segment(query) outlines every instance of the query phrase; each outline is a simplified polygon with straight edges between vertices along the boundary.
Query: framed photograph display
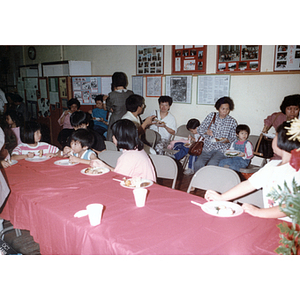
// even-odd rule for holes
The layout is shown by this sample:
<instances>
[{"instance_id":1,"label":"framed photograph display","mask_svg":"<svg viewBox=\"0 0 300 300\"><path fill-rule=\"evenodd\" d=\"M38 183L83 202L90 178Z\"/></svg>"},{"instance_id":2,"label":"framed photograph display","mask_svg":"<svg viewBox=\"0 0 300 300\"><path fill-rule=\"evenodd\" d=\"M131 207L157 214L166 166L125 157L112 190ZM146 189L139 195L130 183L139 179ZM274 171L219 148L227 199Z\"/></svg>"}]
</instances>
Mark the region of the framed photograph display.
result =
<instances>
[{"instance_id":1,"label":"framed photograph display","mask_svg":"<svg viewBox=\"0 0 300 300\"><path fill-rule=\"evenodd\" d=\"M137 46L137 75L147 75L151 74L155 75L160 74L162 75L164 72L163 68L164 64L164 46L162 45L140 45L142 46Z\"/></svg>"},{"instance_id":2,"label":"framed photograph display","mask_svg":"<svg viewBox=\"0 0 300 300\"><path fill-rule=\"evenodd\" d=\"M300 70L300 45L276 45L275 48L275 56L274 71L283 71L296 70Z\"/></svg>"},{"instance_id":3,"label":"framed photograph display","mask_svg":"<svg viewBox=\"0 0 300 300\"><path fill-rule=\"evenodd\" d=\"M176 45L172 47L172 74L180 73L182 74L186 73L189 74L202 73L206 74L206 51L207 47L203 45Z\"/></svg>"},{"instance_id":4,"label":"framed photograph display","mask_svg":"<svg viewBox=\"0 0 300 300\"><path fill-rule=\"evenodd\" d=\"M218 99L225 96L229 96L230 79L230 75L200 75L197 79L197 104L199 104L214 105Z\"/></svg>"},{"instance_id":5,"label":"framed photograph display","mask_svg":"<svg viewBox=\"0 0 300 300\"><path fill-rule=\"evenodd\" d=\"M112 91L111 90L111 84L112 80L110 76L102 77L96 76L92 76L94 77L72 77L72 89L73 97L78 99L80 101L81 105L94 105L95 103L94 99L97 95L102 94L107 94Z\"/></svg>"},{"instance_id":6,"label":"framed photograph display","mask_svg":"<svg viewBox=\"0 0 300 300\"><path fill-rule=\"evenodd\" d=\"M172 97L174 103L184 103L189 104L191 103L192 83L192 76L190 75L188 76L166 76L166 95Z\"/></svg>"},{"instance_id":7,"label":"framed photograph display","mask_svg":"<svg viewBox=\"0 0 300 300\"><path fill-rule=\"evenodd\" d=\"M162 76L147 76L146 79L146 96L149 97L160 97L162 93Z\"/></svg>"},{"instance_id":8,"label":"framed photograph display","mask_svg":"<svg viewBox=\"0 0 300 300\"><path fill-rule=\"evenodd\" d=\"M217 66L217 73L232 72L260 72L261 52L261 46L257 45L218 45Z\"/></svg>"}]
</instances>

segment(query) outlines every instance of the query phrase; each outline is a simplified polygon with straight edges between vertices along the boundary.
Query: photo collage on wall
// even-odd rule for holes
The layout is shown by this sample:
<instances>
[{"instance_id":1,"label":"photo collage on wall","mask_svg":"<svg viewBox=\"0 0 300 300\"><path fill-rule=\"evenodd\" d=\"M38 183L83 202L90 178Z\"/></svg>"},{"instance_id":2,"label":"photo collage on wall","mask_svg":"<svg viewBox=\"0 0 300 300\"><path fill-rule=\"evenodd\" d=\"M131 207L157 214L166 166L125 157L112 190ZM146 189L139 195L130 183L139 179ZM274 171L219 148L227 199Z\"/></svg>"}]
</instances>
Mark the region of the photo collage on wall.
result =
<instances>
[{"instance_id":1,"label":"photo collage on wall","mask_svg":"<svg viewBox=\"0 0 300 300\"><path fill-rule=\"evenodd\" d=\"M258 72L260 69L260 62L261 58L260 56L261 50L261 46L257 45L218 45L217 68L217 73L228 72Z\"/></svg>"},{"instance_id":2,"label":"photo collage on wall","mask_svg":"<svg viewBox=\"0 0 300 300\"><path fill-rule=\"evenodd\" d=\"M100 77L74 77L72 79L73 93L73 97L78 99L79 100L81 104L94 104L95 102L94 100L97 95L100 94L101 88Z\"/></svg>"},{"instance_id":3,"label":"photo collage on wall","mask_svg":"<svg viewBox=\"0 0 300 300\"><path fill-rule=\"evenodd\" d=\"M137 75L144 75L142 74L148 75L163 74L163 69L164 51L163 45L159 46L137 46Z\"/></svg>"},{"instance_id":4,"label":"photo collage on wall","mask_svg":"<svg viewBox=\"0 0 300 300\"><path fill-rule=\"evenodd\" d=\"M277 71L298 70L300 70L300 45L277 45L276 48L275 55L275 59L274 70Z\"/></svg>"},{"instance_id":5,"label":"photo collage on wall","mask_svg":"<svg viewBox=\"0 0 300 300\"><path fill-rule=\"evenodd\" d=\"M172 73L177 74L182 73L180 74L189 73L187 74L196 73L206 73L206 46L202 45L177 45L172 47Z\"/></svg>"}]
</instances>

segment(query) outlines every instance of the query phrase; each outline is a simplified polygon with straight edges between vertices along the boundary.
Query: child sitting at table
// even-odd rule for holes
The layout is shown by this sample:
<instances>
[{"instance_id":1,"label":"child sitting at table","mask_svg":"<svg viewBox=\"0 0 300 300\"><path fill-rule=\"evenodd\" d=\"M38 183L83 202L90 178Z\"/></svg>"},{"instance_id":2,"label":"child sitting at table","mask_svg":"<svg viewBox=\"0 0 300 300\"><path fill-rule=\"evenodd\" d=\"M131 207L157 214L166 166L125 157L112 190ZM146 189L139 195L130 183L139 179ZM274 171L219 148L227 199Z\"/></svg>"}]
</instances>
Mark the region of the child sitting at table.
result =
<instances>
[{"instance_id":1,"label":"child sitting at table","mask_svg":"<svg viewBox=\"0 0 300 300\"><path fill-rule=\"evenodd\" d=\"M94 124L93 129L98 132L106 138L108 126L107 113L108 113L105 109L106 102L104 101L106 100L108 96L106 95L101 94L95 97L96 108L93 109L91 113Z\"/></svg>"},{"instance_id":2,"label":"child sitting at table","mask_svg":"<svg viewBox=\"0 0 300 300\"><path fill-rule=\"evenodd\" d=\"M70 122L73 127L75 131L79 129L86 129L93 134L94 138L94 142L92 146L91 147L92 150L97 153L102 151L106 149L106 148L103 136L98 132L89 128L90 118L88 113L81 111L75 111L70 117ZM67 141L67 146L64 147L63 150L64 155L67 156L67 155L71 150L70 144L71 140L69 137Z\"/></svg>"},{"instance_id":3,"label":"child sitting at table","mask_svg":"<svg viewBox=\"0 0 300 300\"><path fill-rule=\"evenodd\" d=\"M35 156L44 156L48 157L61 156L61 152L57 147L41 141L42 137L41 130L41 125L34 121L26 121L23 129L23 126L20 131L20 135L22 143L15 147L12 152L11 159L15 160L19 160L27 158L32 158Z\"/></svg>"},{"instance_id":4,"label":"child sitting at table","mask_svg":"<svg viewBox=\"0 0 300 300\"><path fill-rule=\"evenodd\" d=\"M115 122L112 126L113 142L117 146L118 150L122 150L122 155L118 158L117 163L115 169L109 166L99 159L95 160L91 160L90 167L106 167L115 172L121 174L125 176L134 177L142 177L140 178L156 181L156 177L154 168L152 163L149 157L143 149L143 144L138 137L138 131L134 123L127 119L122 119Z\"/></svg>"},{"instance_id":5,"label":"child sitting at table","mask_svg":"<svg viewBox=\"0 0 300 300\"><path fill-rule=\"evenodd\" d=\"M250 133L250 129L247 125L243 124L241 124L236 127L236 130L237 140L233 142L228 150L229 150L229 155L231 150L233 154L239 153L237 155L222 159L219 164L220 167L225 167L223 166L228 165L230 169L232 169L239 172L240 168L246 168L250 163L251 159L253 156L253 146L250 141L247 140Z\"/></svg>"},{"instance_id":6,"label":"child sitting at table","mask_svg":"<svg viewBox=\"0 0 300 300\"><path fill-rule=\"evenodd\" d=\"M246 203L243 204L243 210L253 216L264 218L281 218L285 217L284 220L291 221L290 217L286 217L285 213L281 211L277 203L269 195L272 191L277 190L279 185L283 190L285 181L292 191L291 185L294 178L298 186L300 182L300 172L291 161L292 156L291 151L300 148L300 140L299 119L295 119L291 122L285 122L278 126L275 138L273 139L272 146L274 153L278 154L283 160L272 160L262 168L251 176L249 179L240 183L236 186L228 191L222 194L210 190L206 191L205 199L209 201L217 201L221 200L226 201L232 200L238 198L254 191L257 189L263 188L263 194L264 208L259 208L253 205Z\"/></svg>"},{"instance_id":7,"label":"child sitting at table","mask_svg":"<svg viewBox=\"0 0 300 300\"><path fill-rule=\"evenodd\" d=\"M200 136L197 131L197 129L200 125L200 121L197 119L193 118L188 121L186 125L187 130L188 130L194 135L189 137L188 139L174 140L169 144L168 149L179 150L178 152L173 155L169 155L168 153L166 154L176 159L177 160L179 160L185 157L188 153L189 149L189 145L198 140ZM188 165L188 169L184 170L184 174L189 175L194 174L194 163L197 158L197 156L190 155Z\"/></svg>"},{"instance_id":8,"label":"child sitting at table","mask_svg":"<svg viewBox=\"0 0 300 300\"><path fill-rule=\"evenodd\" d=\"M97 155L94 151L90 149L94 142L94 137L92 133L86 129L79 129L75 131L74 131L70 137L71 141L71 150L73 151L68 153L70 162L73 163L80 163L89 164L91 159L97 159Z\"/></svg>"}]
</instances>

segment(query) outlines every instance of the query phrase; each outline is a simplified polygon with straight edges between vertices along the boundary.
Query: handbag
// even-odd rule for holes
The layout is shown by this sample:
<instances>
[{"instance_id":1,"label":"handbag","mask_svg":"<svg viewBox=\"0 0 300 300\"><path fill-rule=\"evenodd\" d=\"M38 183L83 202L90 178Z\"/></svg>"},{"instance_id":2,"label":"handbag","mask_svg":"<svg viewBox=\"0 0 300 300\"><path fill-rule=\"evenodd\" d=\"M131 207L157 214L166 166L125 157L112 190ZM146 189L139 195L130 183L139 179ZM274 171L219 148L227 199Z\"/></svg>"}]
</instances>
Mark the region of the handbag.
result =
<instances>
[{"instance_id":1,"label":"handbag","mask_svg":"<svg viewBox=\"0 0 300 300\"><path fill-rule=\"evenodd\" d=\"M273 139L265 136L262 132L256 144L253 154L262 158L268 159L273 157L274 153L273 151L272 144ZM274 122L279 115L278 113L277 115L267 130L268 131L271 127Z\"/></svg>"},{"instance_id":2,"label":"handbag","mask_svg":"<svg viewBox=\"0 0 300 300\"><path fill-rule=\"evenodd\" d=\"M189 149L188 154L195 156L199 156L202 152L204 144L203 138L200 136L196 142L191 145ZM215 122L216 114L217 113L215 113L213 118L208 127L208 129L210 128L211 124Z\"/></svg>"}]
</instances>

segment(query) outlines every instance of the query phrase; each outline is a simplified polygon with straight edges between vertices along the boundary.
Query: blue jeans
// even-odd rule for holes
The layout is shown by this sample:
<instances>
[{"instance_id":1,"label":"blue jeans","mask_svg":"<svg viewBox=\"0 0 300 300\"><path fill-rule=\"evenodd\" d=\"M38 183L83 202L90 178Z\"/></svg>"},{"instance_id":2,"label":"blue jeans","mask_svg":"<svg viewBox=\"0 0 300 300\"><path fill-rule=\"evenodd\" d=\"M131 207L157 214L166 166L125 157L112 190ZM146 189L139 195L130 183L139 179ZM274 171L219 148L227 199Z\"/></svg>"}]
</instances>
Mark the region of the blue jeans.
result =
<instances>
[{"instance_id":1,"label":"blue jeans","mask_svg":"<svg viewBox=\"0 0 300 300\"><path fill-rule=\"evenodd\" d=\"M225 167L223 166L228 165L230 169L240 172L239 171L240 168L245 168L249 165L250 161L249 159L244 159L241 157L233 157L231 158L226 158L221 160L219 164L220 167Z\"/></svg>"},{"instance_id":2,"label":"blue jeans","mask_svg":"<svg viewBox=\"0 0 300 300\"><path fill-rule=\"evenodd\" d=\"M199 156L198 157L194 165L195 172L199 171L198 170L206 165L212 165L219 166L219 162L225 157L223 153L217 150L213 150L209 152L202 151L201 155Z\"/></svg>"},{"instance_id":3,"label":"blue jeans","mask_svg":"<svg viewBox=\"0 0 300 300\"><path fill-rule=\"evenodd\" d=\"M179 142L177 144L176 142L173 148L175 150L179 150L179 152L175 153L174 156L176 160L179 160L186 156L188 154L189 148L185 147L184 144L185 143ZM198 156L194 156L190 155L188 164L188 168L194 170L194 163L197 157Z\"/></svg>"}]
</instances>

